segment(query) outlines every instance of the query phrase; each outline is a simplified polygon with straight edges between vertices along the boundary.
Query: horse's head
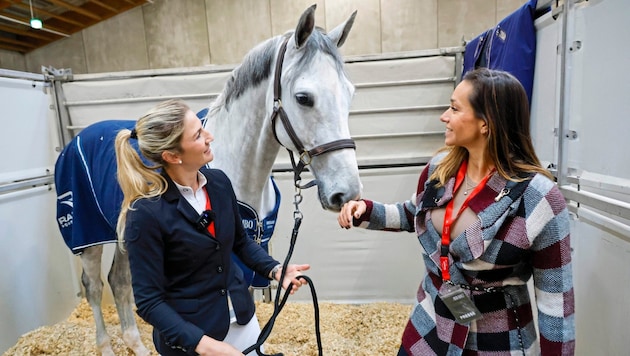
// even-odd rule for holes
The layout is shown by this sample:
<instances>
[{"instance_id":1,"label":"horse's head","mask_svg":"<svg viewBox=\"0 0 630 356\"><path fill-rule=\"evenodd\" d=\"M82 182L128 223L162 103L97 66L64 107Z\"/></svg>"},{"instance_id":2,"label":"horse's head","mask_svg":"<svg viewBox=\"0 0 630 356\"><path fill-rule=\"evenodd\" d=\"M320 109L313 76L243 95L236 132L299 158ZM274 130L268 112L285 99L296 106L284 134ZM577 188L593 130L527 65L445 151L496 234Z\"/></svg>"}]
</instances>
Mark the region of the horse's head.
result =
<instances>
[{"instance_id":1,"label":"horse's head","mask_svg":"<svg viewBox=\"0 0 630 356\"><path fill-rule=\"evenodd\" d=\"M348 78L343 68L343 61L337 49L344 43L353 24L356 12L345 21L327 34L314 26L314 18L315 4L303 13L295 31L285 35L286 51L282 60L282 48L277 61L282 61L280 71L280 86L275 95L280 94L280 101L274 101L274 107L270 111L277 110L280 106L284 112L275 119L274 128L278 141L293 152L302 161L302 165L308 165L316 180L319 192L319 198L323 208L338 211L346 201L360 197L361 186L353 141L350 138L348 123L349 111L354 92L354 87ZM271 80L272 87L278 79Z\"/></svg>"}]
</instances>

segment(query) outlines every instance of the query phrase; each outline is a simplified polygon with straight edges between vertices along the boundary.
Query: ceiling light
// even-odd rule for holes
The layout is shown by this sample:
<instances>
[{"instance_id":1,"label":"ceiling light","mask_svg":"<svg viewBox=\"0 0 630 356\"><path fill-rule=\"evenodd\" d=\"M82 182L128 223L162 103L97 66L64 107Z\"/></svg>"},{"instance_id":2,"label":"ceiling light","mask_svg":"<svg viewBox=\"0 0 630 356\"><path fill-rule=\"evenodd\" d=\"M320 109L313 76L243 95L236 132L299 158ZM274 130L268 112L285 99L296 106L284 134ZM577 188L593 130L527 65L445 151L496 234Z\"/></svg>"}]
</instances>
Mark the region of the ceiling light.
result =
<instances>
[{"instance_id":1,"label":"ceiling light","mask_svg":"<svg viewBox=\"0 0 630 356\"><path fill-rule=\"evenodd\" d=\"M30 12L31 16L30 23L31 28L36 29L41 29L43 26L42 20L38 18L33 15L33 9L31 0L29 0Z\"/></svg>"},{"instance_id":2,"label":"ceiling light","mask_svg":"<svg viewBox=\"0 0 630 356\"><path fill-rule=\"evenodd\" d=\"M43 23L42 23L41 19L37 18L31 18L30 22L30 26L34 29L40 29L43 27Z\"/></svg>"}]
</instances>

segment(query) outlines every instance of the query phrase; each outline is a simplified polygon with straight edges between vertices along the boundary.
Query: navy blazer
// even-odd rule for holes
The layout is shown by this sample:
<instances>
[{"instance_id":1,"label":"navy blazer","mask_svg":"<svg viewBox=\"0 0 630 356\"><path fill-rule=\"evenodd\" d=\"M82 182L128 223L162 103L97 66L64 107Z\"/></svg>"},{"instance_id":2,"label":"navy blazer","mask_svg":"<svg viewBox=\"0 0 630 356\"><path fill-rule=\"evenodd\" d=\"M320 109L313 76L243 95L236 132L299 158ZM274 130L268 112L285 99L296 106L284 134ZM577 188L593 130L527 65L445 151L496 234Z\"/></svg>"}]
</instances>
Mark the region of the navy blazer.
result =
<instances>
[{"instance_id":1,"label":"navy blazer","mask_svg":"<svg viewBox=\"0 0 630 356\"><path fill-rule=\"evenodd\" d=\"M195 354L194 350L204 334L222 341L228 332L230 322L228 302L228 291L231 298L238 323L242 325L250 321L256 309L241 269L236 265L231 256L232 251L251 269L266 276L278 262L246 235L238 210L237 202L231 183L221 170L201 168L208 182L206 186L215 216L215 234L214 238L205 228L198 228L196 223L199 215L181 194L171 179L165 175L169 187L161 197L140 199L134 202L126 217L125 242L129 257L133 289L138 315L154 327L153 336L157 351L162 355Z\"/></svg>"}]
</instances>

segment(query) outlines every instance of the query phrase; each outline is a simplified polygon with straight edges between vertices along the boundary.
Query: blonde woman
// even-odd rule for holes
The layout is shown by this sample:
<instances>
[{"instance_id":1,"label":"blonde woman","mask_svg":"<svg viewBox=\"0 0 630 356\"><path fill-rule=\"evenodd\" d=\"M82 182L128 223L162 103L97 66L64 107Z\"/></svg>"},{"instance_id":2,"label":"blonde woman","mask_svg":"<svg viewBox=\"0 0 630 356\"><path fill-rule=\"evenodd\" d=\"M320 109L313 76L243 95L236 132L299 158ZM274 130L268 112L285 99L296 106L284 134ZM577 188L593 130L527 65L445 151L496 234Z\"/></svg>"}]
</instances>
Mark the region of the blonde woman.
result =
<instances>
[{"instance_id":1,"label":"blonde woman","mask_svg":"<svg viewBox=\"0 0 630 356\"><path fill-rule=\"evenodd\" d=\"M206 164L214 159L211 145L214 136L203 128L201 122L184 102L177 100L169 100L158 105L138 120L133 130L121 129L116 138L116 150L118 169L118 178L124 197L117 227L119 238L128 252L137 314L154 327L152 336L159 355L242 355L241 351L255 343L260 332L253 299L250 294L241 269L232 261L231 253L235 254L252 270L276 280L281 277L280 264L245 234L238 211L236 198L228 177L220 170L206 168ZM288 265L282 286L286 288L293 282L293 292L306 282L296 277L310 265ZM131 144L130 140L137 140L140 151L150 165L145 164Z\"/></svg>"}]
</instances>

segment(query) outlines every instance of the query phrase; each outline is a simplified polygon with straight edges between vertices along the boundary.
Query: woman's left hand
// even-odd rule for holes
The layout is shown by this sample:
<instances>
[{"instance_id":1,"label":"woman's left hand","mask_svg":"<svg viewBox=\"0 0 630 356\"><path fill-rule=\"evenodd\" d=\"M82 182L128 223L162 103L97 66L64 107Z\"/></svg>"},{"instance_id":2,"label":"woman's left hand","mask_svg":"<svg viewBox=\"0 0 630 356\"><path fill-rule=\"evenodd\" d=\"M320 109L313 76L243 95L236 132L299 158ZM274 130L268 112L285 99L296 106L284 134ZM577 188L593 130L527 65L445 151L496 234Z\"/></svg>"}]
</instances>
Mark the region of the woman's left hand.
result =
<instances>
[{"instance_id":1,"label":"woman's left hand","mask_svg":"<svg viewBox=\"0 0 630 356\"><path fill-rule=\"evenodd\" d=\"M290 291L290 294L294 294L302 285L306 285L307 281L304 279L297 279L298 276L302 275L302 272L310 269L310 264L289 264L282 284L282 288L286 290L288 289L290 284L294 284ZM273 276L274 280L278 281L282 274L282 267L277 271L275 276Z\"/></svg>"}]
</instances>

